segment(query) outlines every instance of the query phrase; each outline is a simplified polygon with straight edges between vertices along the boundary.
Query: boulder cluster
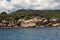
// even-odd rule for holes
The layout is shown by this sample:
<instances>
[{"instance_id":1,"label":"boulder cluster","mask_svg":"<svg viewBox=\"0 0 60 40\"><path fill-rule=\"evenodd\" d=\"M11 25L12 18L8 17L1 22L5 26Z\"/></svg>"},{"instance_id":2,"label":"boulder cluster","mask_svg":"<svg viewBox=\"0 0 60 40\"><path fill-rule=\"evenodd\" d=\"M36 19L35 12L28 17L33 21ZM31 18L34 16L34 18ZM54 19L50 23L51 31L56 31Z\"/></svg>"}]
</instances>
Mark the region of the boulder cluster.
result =
<instances>
[{"instance_id":1,"label":"boulder cluster","mask_svg":"<svg viewBox=\"0 0 60 40\"><path fill-rule=\"evenodd\" d=\"M60 19L58 18L51 18L49 19L36 17L35 18L27 20L23 19L19 19L17 23L19 27L33 27L38 28L43 27L41 28L48 27L60 27Z\"/></svg>"},{"instance_id":2,"label":"boulder cluster","mask_svg":"<svg viewBox=\"0 0 60 40\"><path fill-rule=\"evenodd\" d=\"M46 18L34 17L36 18L28 19L29 20L24 19L20 19L16 22L15 23L13 22L7 22L4 20L2 20L1 24L0 22L0 27L18 27L21 28L19 27L26 28L31 28L29 27L34 28L38 28L51 27L60 27L60 19L58 18L52 18L46 19Z\"/></svg>"}]
</instances>

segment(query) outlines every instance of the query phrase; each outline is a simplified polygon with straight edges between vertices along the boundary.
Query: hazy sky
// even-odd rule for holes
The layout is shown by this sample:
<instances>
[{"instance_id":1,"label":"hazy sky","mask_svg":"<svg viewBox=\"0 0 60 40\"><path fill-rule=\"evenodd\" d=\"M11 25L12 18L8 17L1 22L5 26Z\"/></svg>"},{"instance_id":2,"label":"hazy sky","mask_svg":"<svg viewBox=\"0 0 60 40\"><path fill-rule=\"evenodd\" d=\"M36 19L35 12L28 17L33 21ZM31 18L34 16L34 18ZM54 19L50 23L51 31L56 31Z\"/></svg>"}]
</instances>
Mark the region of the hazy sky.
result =
<instances>
[{"instance_id":1,"label":"hazy sky","mask_svg":"<svg viewBox=\"0 0 60 40\"><path fill-rule=\"evenodd\" d=\"M50 11L50 9L54 10L58 9L59 11L60 7L60 0L0 0L0 12L4 11L8 12L8 10L14 11L20 9L29 9L40 10L44 10L49 9Z\"/></svg>"}]
</instances>

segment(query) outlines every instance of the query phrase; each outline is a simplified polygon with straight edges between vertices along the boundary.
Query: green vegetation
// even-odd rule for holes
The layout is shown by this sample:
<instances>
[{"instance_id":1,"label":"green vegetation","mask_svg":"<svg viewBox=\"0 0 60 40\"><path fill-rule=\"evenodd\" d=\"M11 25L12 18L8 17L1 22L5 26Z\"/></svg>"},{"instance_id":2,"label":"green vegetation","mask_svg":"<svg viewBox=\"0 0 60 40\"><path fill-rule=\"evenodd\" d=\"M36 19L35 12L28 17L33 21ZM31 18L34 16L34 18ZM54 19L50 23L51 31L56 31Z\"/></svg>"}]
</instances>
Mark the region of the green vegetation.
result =
<instances>
[{"instance_id":1,"label":"green vegetation","mask_svg":"<svg viewBox=\"0 0 60 40\"><path fill-rule=\"evenodd\" d=\"M0 23L1 21L1 20L12 21L17 21L17 20L22 18L27 19L28 19L32 18L36 16L40 17L44 17L48 19L48 18L55 17L59 17L60 19L60 10L17 10L17 11L9 13L9 14L5 12L0 13Z\"/></svg>"}]
</instances>

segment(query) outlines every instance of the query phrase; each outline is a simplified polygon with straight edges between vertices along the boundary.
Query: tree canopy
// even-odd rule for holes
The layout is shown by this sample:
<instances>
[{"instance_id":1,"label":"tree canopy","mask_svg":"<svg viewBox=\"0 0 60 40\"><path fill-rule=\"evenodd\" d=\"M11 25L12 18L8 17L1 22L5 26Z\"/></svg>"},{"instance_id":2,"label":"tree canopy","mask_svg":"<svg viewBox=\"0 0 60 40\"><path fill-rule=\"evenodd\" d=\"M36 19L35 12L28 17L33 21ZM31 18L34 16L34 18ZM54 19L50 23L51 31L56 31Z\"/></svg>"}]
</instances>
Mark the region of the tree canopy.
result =
<instances>
[{"instance_id":1,"label":"tree canopy","mask_svg":"<svg viewBox=\"0 0 60 40\"><path fill-rule=\"evenodd\" d=\"M33 18L33 16L43 17L47 18L56 17L60 18L60 10L17 10L17 11L9 13L9 14L5 12L1 12L0 15L0 21L3 20L12 21L16 21L16 20L24 18L24 19L28 19Z\"/></svg>"}]
</instances>

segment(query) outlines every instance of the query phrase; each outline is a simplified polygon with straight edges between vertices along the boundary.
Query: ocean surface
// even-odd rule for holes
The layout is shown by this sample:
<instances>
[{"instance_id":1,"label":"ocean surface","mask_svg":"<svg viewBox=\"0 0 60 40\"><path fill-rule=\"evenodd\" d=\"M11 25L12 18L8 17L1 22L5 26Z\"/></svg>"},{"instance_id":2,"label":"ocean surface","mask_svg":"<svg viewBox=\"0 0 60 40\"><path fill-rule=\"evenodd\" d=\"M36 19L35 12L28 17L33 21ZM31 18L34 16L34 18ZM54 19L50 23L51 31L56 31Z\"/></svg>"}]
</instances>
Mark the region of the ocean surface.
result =
<instances>
[{"instance_id":1,"label":"ocean surface","mask_svg":"<svg viewBox=\"0 0 60 40\"><path fill-rule=\"evenodd\" d=\"M60 40L60 28L0 28L0 40Z\"/></svg>"}]
</instances>

